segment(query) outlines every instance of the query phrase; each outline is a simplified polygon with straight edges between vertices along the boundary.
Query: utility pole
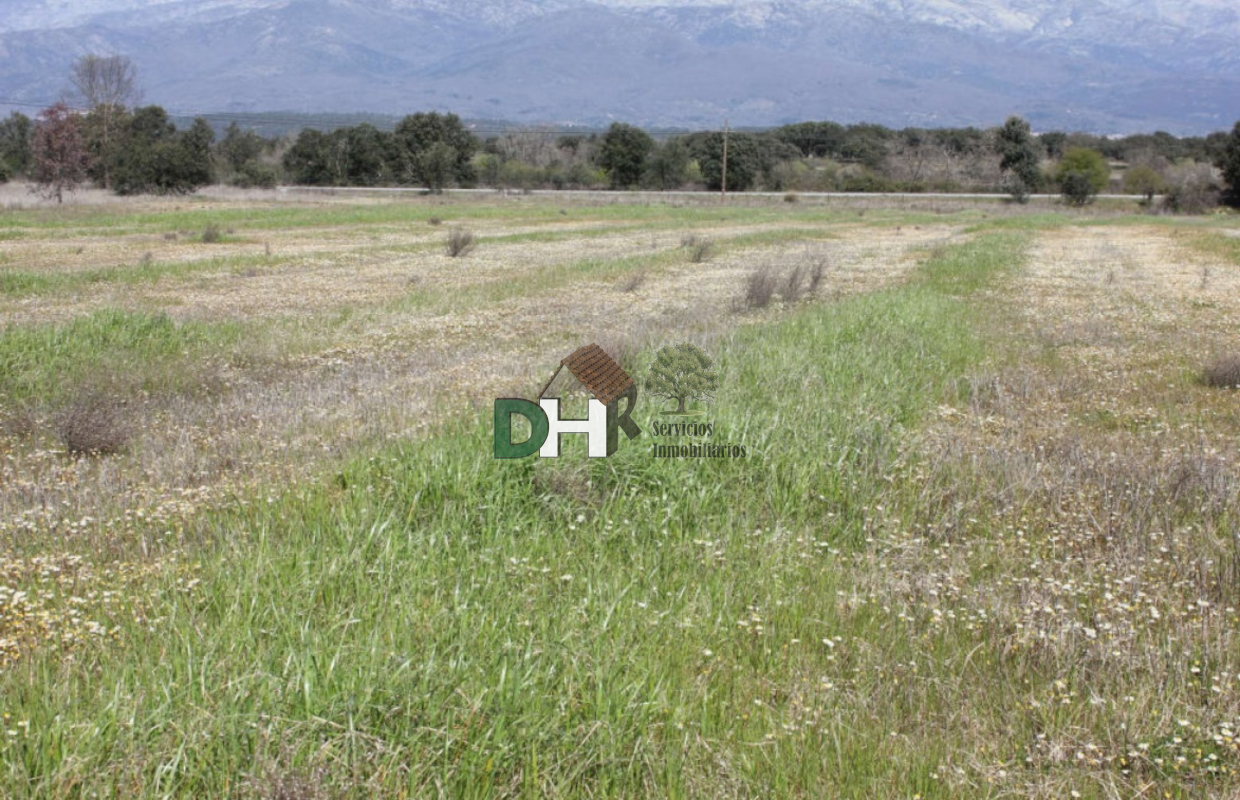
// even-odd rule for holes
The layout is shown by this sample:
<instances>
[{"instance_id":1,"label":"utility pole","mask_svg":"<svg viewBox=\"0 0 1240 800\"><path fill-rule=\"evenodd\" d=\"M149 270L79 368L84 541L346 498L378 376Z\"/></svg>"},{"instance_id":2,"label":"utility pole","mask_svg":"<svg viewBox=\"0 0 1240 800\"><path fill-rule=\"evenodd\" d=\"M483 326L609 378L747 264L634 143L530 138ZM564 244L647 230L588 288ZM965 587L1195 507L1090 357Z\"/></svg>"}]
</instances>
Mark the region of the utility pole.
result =
<instances>
[{"instance_id":1,"label":"utility pole","mask_svg":"<svg viewBox=\"0 0 1240 800\"><path fill-rule=\"evenodd\" d=\"M721 174L721 202L726 202L727 171L728 155L728 136L729 130L728 121L725 117L725 123L723 135L722 169Z\"/></svg>"}]
</instances>

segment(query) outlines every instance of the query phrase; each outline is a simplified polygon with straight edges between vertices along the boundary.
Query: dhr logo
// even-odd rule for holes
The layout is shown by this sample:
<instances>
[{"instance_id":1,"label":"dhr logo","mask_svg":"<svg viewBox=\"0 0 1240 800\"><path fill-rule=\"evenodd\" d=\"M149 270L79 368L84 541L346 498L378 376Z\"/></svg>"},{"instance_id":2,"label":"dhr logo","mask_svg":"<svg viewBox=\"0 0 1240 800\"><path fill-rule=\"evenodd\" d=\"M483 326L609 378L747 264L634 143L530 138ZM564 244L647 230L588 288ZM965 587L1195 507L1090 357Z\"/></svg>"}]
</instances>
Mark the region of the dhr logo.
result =
<instances>
[{"instance_id":1,"label":"dhr logo","mask_svg":"<svg viewBox=\"0 0 1240 800\"><path fill-rule=\"evenodd\" d=\"M494 454L496 458L523 458L538 452L541 457L554 458L559 456L560 435L566 433L585 433L588 438L588 455L593 458L611 456L618 449L618 430L623 429L630 441L640 435L641 429L630 419L637 400L638 386L613 359L595 343L580 348L564 359L540 393L538 403L516 398L496 398L494 408ZM560 419L558 398L542 398L563 367L567 367L571 373L594 396L588 400L588 415L586 419ZM525 442L512 443L512 418L515 414L524 417L530 425L531 435ZM620 399L628 399L623 413L618 410Z\"/></svg>"}]
</instances>

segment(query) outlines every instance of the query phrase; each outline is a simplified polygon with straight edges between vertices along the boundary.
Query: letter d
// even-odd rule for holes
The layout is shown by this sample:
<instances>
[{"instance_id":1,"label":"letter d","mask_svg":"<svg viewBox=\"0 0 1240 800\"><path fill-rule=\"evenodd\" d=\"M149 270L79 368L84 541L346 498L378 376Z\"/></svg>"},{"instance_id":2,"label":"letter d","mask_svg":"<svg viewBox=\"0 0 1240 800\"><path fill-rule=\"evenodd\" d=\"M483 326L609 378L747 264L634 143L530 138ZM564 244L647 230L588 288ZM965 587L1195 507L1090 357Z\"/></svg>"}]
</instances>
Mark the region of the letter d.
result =
<instances>
[{"instance_id":1,"label":"letter d","mask_svg":"<svg viewBox=\"0 0 1240 800\"><path fill-rule=\"evenodd\" d=\"M548 418L543 410L538 404L519 398L495 399L494 410L494 457L508 459L523 458L538 452L547 439L549 428ZM526 441L517 444L511 441L512 430L511 419L514 414L522 416L530 423L531 435Z\"/></svg>"}]
</instances>

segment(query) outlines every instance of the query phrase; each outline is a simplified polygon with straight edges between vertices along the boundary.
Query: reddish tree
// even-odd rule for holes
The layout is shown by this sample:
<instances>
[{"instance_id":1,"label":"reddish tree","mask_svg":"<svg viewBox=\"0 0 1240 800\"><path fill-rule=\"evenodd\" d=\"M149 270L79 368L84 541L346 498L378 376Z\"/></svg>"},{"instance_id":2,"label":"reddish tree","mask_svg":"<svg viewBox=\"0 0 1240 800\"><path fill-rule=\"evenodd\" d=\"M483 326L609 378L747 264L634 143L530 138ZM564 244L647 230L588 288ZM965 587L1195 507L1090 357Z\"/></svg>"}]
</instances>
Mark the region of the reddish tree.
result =
<instances>
[{"instance_id":1,"label":"reddish tree","mask_svg":"<svg viewBox=\"0 0 1240 800\"><path fill-rule=\"evenodd\" d=\"M39 113L35 127L32 144L32 177L35 182L34 190L47 199L55 198L59 204L63 201L63 193L67 190L72 193L86 178L89 161L89 155L78 114L61 101Z\"/></svg>"}]
</instances>

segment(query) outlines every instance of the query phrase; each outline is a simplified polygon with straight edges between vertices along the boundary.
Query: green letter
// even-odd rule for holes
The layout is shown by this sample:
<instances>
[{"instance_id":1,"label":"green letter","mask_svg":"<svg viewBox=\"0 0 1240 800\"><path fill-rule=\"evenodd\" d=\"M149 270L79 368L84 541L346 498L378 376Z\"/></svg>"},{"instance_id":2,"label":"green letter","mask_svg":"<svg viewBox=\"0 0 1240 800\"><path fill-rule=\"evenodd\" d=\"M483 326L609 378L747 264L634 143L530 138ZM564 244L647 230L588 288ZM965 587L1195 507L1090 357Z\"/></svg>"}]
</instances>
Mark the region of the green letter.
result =
<instances>
[{"instance_id":1,"label":"green letter","mask_svg":"<svg viewBox=\"0 0 1240 800\"><path fill-rule=\"evenodd\" d=\"M523 458L537 452L542 447L548 435L549 425L547 417L539 405L523 399L506 398L495 400L494 411L494 458ZM529 421L531 428L531 436L524 442L514 444L511 440L511 418L513 414L521 415Z\"/></svg>"}]
</instances>

